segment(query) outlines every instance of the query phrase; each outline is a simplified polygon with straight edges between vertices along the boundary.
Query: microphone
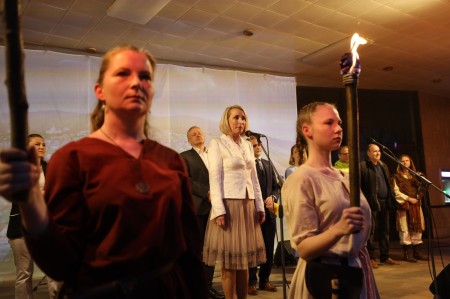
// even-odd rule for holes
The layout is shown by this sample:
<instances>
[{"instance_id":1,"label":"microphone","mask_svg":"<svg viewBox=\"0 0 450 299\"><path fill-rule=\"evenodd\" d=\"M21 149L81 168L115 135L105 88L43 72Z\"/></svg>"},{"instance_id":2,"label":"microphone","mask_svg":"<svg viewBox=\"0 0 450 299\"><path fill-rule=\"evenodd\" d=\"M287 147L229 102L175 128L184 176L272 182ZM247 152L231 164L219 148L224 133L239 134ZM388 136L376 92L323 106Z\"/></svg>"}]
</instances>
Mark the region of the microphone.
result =
<instances>
[{"instance_id":1,"label":"microphone","mask_svg":"<svg viewBox=\"0 0 450 299\"><path fill-rule=\"evenodd\" d=\"M252 136L256 137L258 140L261 136L262 137L266 138L267 137L263 134L253 132L249 130L248 130L243 134L246 134L244 135L248 137Z\"/></svg>"},{"instance_id":2,"label":"microphone","mask_svg":"<svg viewBox=\"0 0 450 299\"><path fill-rule=\"evenodd\" d=\"M375 144L381 148L382 150L386 150L387 149L388 151L388 148L382 144L378 142L372 138L370 139L370 143Z\"/></svg>"}]
</instances>

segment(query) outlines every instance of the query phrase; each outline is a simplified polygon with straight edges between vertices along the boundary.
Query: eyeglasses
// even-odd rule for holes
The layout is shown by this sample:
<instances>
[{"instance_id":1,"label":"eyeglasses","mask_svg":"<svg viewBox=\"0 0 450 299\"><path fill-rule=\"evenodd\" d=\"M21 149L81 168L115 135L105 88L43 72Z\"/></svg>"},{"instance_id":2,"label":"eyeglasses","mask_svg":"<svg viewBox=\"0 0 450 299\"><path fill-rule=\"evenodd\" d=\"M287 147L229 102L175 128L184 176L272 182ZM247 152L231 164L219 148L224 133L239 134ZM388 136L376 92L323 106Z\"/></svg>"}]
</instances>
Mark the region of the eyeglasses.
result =
<instances>
[{"instance_id":1,"label":"eyeglasses","mask_svg":"<svg viewBox=\"0 0 450 299\"><path fill-rule=\"evenodd\" d=\"M261 146L261 144L252 144L253 148L256 148L257 146Z\"/></svg>"}]
</instances>

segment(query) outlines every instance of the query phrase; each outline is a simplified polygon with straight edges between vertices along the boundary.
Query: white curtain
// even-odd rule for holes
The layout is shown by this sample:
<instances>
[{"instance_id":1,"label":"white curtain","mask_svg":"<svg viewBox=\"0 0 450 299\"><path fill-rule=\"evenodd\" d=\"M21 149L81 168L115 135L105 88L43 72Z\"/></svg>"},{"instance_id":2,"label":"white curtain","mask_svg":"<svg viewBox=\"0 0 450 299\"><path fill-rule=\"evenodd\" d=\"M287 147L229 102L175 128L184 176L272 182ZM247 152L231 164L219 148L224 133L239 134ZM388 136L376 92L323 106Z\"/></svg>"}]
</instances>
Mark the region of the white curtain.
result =
<instances>
[{"instance_id":1,"label":"white curtain","mask_svg":"<svg viewBox=\"0 0 450 299\"><path fill-rule=\"evenodd\" d=\"M150 116L152 132L152 138L179 152L190 148L185 134L189 127L196 125L204 130L207 140L220 136L219 123L222 113L226 107L235 104L241 104L247 112L251 131L265 134L268 138L268 144L262 139L278 172L282 175L288 166L290 150L295 141L296 103L295 78L228 70L160 64L156 70L155 88L156 92ZM93 92L93 87L97 77L100 61L98 57L64 54L47 51L25 50L26 93L29 106L29 132L43 135L47 144L47 161L55 150L70 141L79 139L87 135L90 130L89 115L97 101ZM10 129L7 90L5 84L0 84L0 147L10 146ZM6 242L5 236L9 213L9 205L0 199L0 245ZM5 82L5 67L4 48L0 46L0 81Z\"/></svg>"},{"instance_id":2,"label":"white curtain","mask_svg":"<svg viewBox=\"0 0 450 299\"><path fill-rule=\"evenodd\" d=\"M246 109L251 131L265 134L269 141L269 153L278 171L283 174L288 162L290 146L295 142L296 95L294 78L238 71L195 67L187 67L165 64L159 64L156 69L155 96L151 112L152 138L178 151L182 151L190 148L186 138L186 130L193 125L199 126L205 131L207 141L220 135L219 128L219 120L225 107L235 104L240 104ZM90 130L89 115L97 101L93 92L93 87L96 80L100 61L98 57L64 54L47 51L25 50L26 93L29 106L29 131L38 133L44 136L48 145L48 159L55 150L71 140L76 140L88 134ZM7 90L4 84L0 86L1 105L0 110L0 148L10 145L10 129ZM5 82L4 48L0 47L0 81ZM268 146L263 139L263 146Z\"/></svg>"}]
</instances>

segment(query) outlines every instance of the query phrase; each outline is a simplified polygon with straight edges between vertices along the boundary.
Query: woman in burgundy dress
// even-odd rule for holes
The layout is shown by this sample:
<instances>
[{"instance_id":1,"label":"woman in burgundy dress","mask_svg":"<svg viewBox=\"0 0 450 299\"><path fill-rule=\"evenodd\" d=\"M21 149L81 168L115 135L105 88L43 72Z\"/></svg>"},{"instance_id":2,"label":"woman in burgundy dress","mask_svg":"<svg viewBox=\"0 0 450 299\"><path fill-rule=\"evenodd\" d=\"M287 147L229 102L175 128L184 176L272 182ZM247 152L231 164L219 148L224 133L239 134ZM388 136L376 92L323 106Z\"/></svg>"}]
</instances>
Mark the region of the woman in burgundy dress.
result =
<instances>
[{"instance_id":1,"label":"woman in burgundy dress","mask_svg":"<svg viewBox=\"0 0 450 299\"><path fill-rule=\"evenodd\" d=\"M68 144L54 153L48 164L44 199L38 185L39 172L36 165L26 157L35 155L16 149L2 150L0 168L0 194L11 201L14 193L25 190L30 190L29 200L19 203L28 246L34 259L43 271L55 279L64 281L62 293L69 298L208 298L200 256L201 250L200 234L193 207L187 172L181 157L174 151L148 138L147 134L148 124L147 120L154 93L154 79L155 61L148 52L131 46L122 46L109 51L103 59L98 80L94 88L98 103L91 116L93 131L89 136Z\"/></svg>"}]
</instances>

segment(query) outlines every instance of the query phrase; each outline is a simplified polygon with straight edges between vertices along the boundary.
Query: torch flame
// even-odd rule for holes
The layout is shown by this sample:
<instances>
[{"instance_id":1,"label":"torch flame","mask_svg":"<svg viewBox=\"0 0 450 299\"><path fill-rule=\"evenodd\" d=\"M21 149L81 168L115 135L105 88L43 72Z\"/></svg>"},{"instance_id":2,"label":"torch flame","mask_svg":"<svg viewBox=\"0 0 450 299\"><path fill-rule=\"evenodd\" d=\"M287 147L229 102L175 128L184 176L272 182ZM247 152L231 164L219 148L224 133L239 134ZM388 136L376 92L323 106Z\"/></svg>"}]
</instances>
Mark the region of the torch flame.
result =
<instances>
[{"instance_id":1,"label":"torch flame","mask_svg":"<svg viewBox=\"0 0 450 299\"><path fill-rule=\"evenodd\" d=\"M367 42L367 40L361 37L356 33L352 36L352 38L350 44L351 51L352 55L352 65L349 70L349 73L352 73L358 59L359 59L359 55L358 54L357 49L360 44L366 44Z\"/></svg>"}]
</instances>

